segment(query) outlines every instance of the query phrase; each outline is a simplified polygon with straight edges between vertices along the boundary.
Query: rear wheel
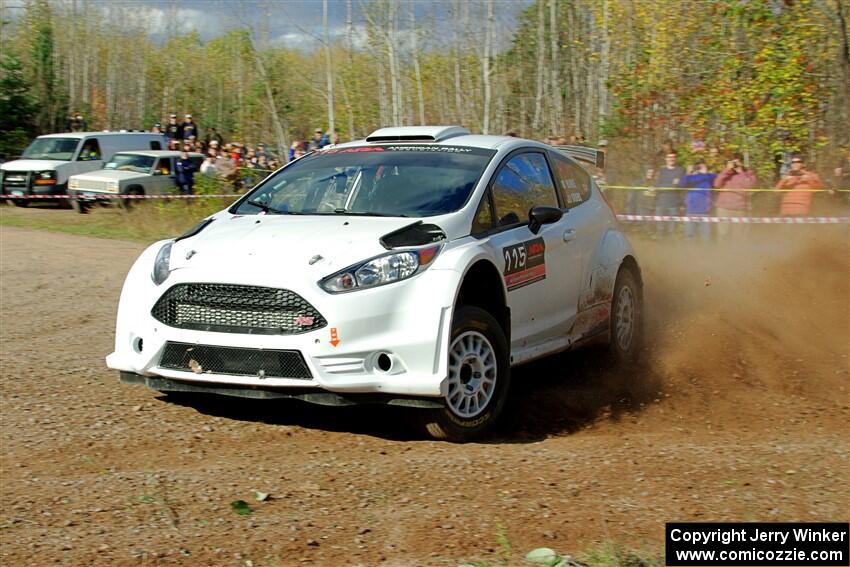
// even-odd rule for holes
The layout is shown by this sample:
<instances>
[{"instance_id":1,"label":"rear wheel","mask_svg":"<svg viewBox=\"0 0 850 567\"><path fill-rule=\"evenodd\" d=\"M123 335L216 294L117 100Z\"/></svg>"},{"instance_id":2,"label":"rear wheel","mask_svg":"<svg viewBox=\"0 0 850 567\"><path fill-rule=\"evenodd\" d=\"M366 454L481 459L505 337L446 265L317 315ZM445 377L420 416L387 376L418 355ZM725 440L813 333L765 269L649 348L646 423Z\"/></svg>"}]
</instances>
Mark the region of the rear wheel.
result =
<instances>
[{"instance_id":1,"label":"rear wheel","mask_svg":"<svg viewBox=\"0 0 850 567\"><path fill-rule=\"evenodd\" d=\"M443 409L425 410L424 427L432 438L461 442L470 441L491 431L503 410L506 402L510 383L510 369L508 345L503 331L498 323L488 312L476 307L463 306L457 310L454 317L452 335L448 356L448 383Z\"/></svg>"},{"instance_id":2,"label":"rear wheel","mask_svg":"<svg viewBox=\"0 0 850 567\"><path fill-rule=\"evenodd\" d=\"M618 273L611 305L609 350L617 362L633 362L638 359L643 338L643 315L642 294L637 279L631 269L623 266Z\"/></svg>"}]
</instances>

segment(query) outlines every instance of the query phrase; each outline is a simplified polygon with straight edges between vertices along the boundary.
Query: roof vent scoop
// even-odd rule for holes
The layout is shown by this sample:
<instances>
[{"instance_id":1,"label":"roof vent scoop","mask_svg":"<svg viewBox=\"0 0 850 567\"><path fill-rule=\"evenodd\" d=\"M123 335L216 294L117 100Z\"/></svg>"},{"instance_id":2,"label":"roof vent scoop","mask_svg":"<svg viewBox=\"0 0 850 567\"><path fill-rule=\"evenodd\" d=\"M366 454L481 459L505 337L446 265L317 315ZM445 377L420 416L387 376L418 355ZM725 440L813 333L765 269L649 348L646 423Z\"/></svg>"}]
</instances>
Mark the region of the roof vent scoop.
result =
<instances>
[{"instance_id":1,"label":"roof vent scoop","mask_svg":"<svg viewBox=\"0 0 850 567\"><path fill-rule=\"evenodd\" d=\"M470 131L465 128L457 126L409 126L407 127L391 127L378 129L365 138L367 142L437 142L458 136L469 135Z\"/></svg>"}]
</instances>

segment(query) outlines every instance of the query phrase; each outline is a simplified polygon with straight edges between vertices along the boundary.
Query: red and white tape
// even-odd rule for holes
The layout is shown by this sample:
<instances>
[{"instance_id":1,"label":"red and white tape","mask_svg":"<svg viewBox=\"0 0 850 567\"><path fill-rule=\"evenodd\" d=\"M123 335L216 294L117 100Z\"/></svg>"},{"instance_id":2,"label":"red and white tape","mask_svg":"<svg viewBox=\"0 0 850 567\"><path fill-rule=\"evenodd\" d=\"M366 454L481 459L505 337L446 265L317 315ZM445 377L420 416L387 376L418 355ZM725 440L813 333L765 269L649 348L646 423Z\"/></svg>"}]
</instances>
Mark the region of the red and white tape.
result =
<instances>
[{"instance_id":1,"label":"red and white tape","mask_svg":"<svg viewBox=\"0 0 850 567\"><path fill-rule=\"evenodd\" d=\"M754 224L837 224L850 223L850 217L724 217L702 216L678 216L656 215L638 215L618 214L617 218L622 221L680 222L711 223Z\"/></svg>"},{"instance_id":2,"label":"red and white tape","mask_svg":"<svg viewBox=\"0 0 850 567\"><path fill-rule=\"evenodd\" d=\"M234 198L242 196L241 194L221 194L199 195L137 195L115 194L105 194L91 195L82 196L82 200L132 199L130 200L159 199L187 199L210 198ZM12 199L16 200L27 199L41 199L45 200L68 199L75 199L76 197L69 195L26 195L0 194L0 199Z\"/></svg>"}]
</instances>

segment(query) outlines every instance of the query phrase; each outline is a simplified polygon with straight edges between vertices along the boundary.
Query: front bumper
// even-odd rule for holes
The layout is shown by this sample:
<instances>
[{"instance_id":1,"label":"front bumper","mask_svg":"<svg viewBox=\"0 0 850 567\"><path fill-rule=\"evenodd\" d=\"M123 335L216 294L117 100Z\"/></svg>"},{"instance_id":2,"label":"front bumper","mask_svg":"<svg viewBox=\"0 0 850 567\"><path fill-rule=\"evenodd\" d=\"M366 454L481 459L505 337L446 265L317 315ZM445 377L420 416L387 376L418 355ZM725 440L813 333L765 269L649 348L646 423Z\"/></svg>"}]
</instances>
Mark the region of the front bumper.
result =
<instances>
[{"instance_id":1,"label":"front bumper","mask_svg":"<svg viewBox=\"0 0 850 567\"><path fill-rule=\"evenodd\" d=\"M232 385L209 382L200 383L183 381L154 376L145 376L121 371L120 376L121 383L143 385L161 392L178 392L198 394L208 394L255 399L295 399L314 404L330 406L345 406L365 404L376 404L426 408L442 408L442 402L424 398L410 397L388 394L339 394L318 389L273 388L267 387L236 387Z\"/></svg>"},{"instance_id":2,"label":"front bumper","mask_svg":"<svg viewBox=\"0 0 850 567\"><path fill-rule=\"evenodd\" d=\"M66 195L67 183L56 183L44 185L37 184L34 172L3 171L0 177L0 187L3 194L22 197L29 195L49 196L54 195Z\"/></svg>"},{"instance_id":3,"label":"front bumper","mask_svg":"<svg viewBox=\"0 0 850 567\"><path fill-rule=\"evenodd\" d=\"M153 284L149 273L155 246L144 253L128 276L119 306L115 351L105 359L109 368L144 377L145 383L159 390L151 379L167 379L175 383L204 387L224 388L244 392L298 390L306 389L341 394L389 394L397 396L436 397L445 395L448 341L451 329L451 311L460 274L449 270L428 270L407 280L377 288L341 294L328 294L315 285L281 285L287 276L271 268L251 277L239 270L229 275L177 269L166 282L158 287ZM207 283L226 283L291 289L300 295L325 317L328 326L306 333L290 335L246 334L176 328L163 324L151 315L151 308L165 291L175 284L200 281ZM162 360L167 343L183 343L263 351L287 350L300 352L309 371L309 378L286 378L258 375L233 375L206 372L202 368L191 371L163 367ZM380 368L379 357L383 353L393 362L389 370Z\"/></svg>"}]
</instances>

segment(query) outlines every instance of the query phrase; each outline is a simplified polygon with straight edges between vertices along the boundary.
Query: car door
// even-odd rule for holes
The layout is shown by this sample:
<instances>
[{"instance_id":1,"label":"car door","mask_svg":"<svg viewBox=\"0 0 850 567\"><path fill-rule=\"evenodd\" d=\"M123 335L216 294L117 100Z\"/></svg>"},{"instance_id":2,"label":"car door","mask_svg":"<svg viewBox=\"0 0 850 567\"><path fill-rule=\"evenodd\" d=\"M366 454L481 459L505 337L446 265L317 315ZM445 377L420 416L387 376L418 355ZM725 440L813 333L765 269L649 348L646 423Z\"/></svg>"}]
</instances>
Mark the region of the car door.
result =
<instances>
[{"instance_id":1,"label":"car door","mask_svg":"<svg viewBox=\"0 0 850 567\"><path fill-rule=\"evenodd\" d=\"M147 192L151 194L164 194L173 193L172 189L176 186L175 176L174 161L174 157L160 157L156 163L152 171L152 177L145 183L150 187Z\"/></svg>"},{"instance_id":2,"label":"car door","mask_svg":"<svg viewBox=\"0 0 850 567\"><path fill-rule=\"evenodd\" d=\"M580 251L569 239L570 222L566 215L556 222L542 226L538 233L534 234L529 227L529 210L536 205L562 207L544 150L521 150L506 157L490 183L488 197L490 201L492 225L487 238L493 253L500 260L512 319L511 335L512 351L526 349L565 336L575 317L579 290L579 272L576 268L580 260Z\"/></svg>"},{"instance_id":3,"label":"car door","mask_svg":"<svg viewBox=\"0 0 850 567\"><path fill-rule=\"evenodd\" d=\"M591 266L603 234L608 225L606 221L607 217L599 208L607 206L599 199L591 199L592 191L592 180L590 175L572 159L552 150L549 155L556 178L559 191L564 206L569 211L566 215L569 235L580 256L580 262L576 266L582 289L590 287L592 272L595 266ZM579 311L585 306L579 305Z\"/></svg>"}]
</instances>

